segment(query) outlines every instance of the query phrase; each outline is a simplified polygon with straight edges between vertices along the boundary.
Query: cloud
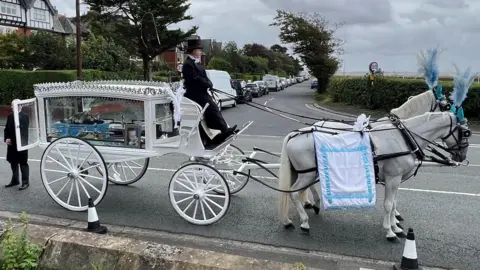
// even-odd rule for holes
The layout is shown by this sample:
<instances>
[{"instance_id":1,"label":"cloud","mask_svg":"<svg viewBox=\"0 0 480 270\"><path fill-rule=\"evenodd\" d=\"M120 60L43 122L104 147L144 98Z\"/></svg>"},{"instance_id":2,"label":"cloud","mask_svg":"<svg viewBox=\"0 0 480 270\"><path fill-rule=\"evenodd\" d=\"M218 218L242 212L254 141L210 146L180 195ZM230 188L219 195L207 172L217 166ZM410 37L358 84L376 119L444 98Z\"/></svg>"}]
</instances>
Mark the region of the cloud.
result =
<instances>
[{"instance_id":1,"label":"cloud","mask_svg":"<svg viewBox=\"0 0 480 270\"><path fill-rule=\"evenodd\" d=\"M344 26L337 31L337 36L345 40L346 54L342 56L345 66L340 70L366 72L370 61L377 61L383 70L390 71L412 72L416 70L416 54L422 49L439 45L444 51L440 57L440 72L453 72L453 61L461 68L471 67L480 71L480 57L476 52L480 39L480 15L480 1L476 0L342 0L331 1L310 0L194 0L188 13L195 18L190 21L184 21L173 27L187 28L196 25L200 26L198 33L202 38L212 38L223 42L234 41L240 46L254 42L270 46L279 42L277 29L268 25L273 22L277 9L291 10L297 12L318 12L331 22L346 22ZM75 14L74 1L51 0L61 14L65 13L71 17Z\"/></svg>"}]
</instances>

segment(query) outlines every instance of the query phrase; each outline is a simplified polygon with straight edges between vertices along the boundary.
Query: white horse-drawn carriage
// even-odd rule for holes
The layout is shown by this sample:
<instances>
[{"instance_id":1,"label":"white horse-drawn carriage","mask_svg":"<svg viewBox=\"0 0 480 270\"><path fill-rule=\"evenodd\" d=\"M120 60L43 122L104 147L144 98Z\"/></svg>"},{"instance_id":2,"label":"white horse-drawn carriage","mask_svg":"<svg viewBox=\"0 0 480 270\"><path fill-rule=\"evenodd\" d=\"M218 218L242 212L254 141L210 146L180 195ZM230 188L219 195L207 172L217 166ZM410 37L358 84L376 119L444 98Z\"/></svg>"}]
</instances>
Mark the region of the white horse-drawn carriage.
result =
<instances>
[{"instance_id":1,"label":"white horse-drawn carriage","mask_svg":"<svg viewBox=\"0 0 480 270\"><path fill-rule=\"evenodd\" d=\"M240 132L214 147L205 147L204 136L213 138L217 131L207 128L203 119L204 108L184 97L183 87L177 87L176 93L169 84L157 82L110 81L58 83L35 85L35 98L14 102L14 110L18 149L23 150L38 146L44 149L40 165L41 179L46 190L53 200L66 209L74 211L87 211L90 197L96 206L105 196L109 182L125 186L136 182L145 174L151 158L176 153L190 156L190 161L179 168L172 176L168 190L171 204L176 212L188 222L199 225L209 225L219 220L227 213L231 195L243 189L249 179L264 183L250 174L251 169L264 169L276 176L270 169L279 169L279 188L268 186L280 192L280 219L284 226L292 228L292 222L288 217L287 195L290 194L300 215L302 231L309 231L308 218L303 206L310 205L318 215L320 208L320 197L313 184L324 178L329 178L329 171L342 174L328 162L328 153L348 152L353 162L362 163L369 194L348 193L335 195L331 183L321 182L322 198L329 208L342 207L331 203L338 199L352 199L357 206L372 206L375 202L375 183L383 183L386 189L384 228L390 241L396 241L405 235L399 223L402 219L396 209L397 190L400 183L415 174L417 165L459 166L466 158L470 133L461 106L466 97L466 93L475 76L467 72L456 75L452 107L437 84L436 51L432 49L423 59L424 72L429 90L411 98L402 106L391 111L390 117L373 121L359 116L356 123L348 124L335 121L320 121L309 127L290 133L285 139L278 165L255 159L258 152L276 155L256 147L250 156L230 143L253 123L247 122ZM30 116L30 127L20 122L18 115L20 109ZM333 142L334 137L344 144L340 150L324 146ZM315 203L311 204L305 195L308 188L312 191ZM451 154L452 159L442 154L431 145ZM422 150L428 150L441 158L425 155ZM355 168L343 163L343 172ZM348 139L355 147L345 150ZM353 159L354 152L362 153ZM437 140L442 140L446 146L439 144Z\"/></svg>"},{"instance_id":2,"label":"white horse-drawn carriage","mask_svg":"<svg viewBox=\"0 0 480 270\"><path fill-rule=\"evenodd\" d=\"M203 120L203 113L205 109L183 96L182 88L174 94L170 84L158 82L126 81L107 81L85 82L78 81L65 83L49 83L35 85L35 98L14 102L14 113L18 139L18 150L25 150L38 146L44 150L40 163L40 174L44 187L53 200L66 209L74 211L84 211L88 209L88 198L92 199L95 205L99 204L105 196L110 182L122 185L132 184L140 179L145 173L152 157L157 157L172 153L184 154L190 157L192 162L185 164L173 174L169 187L170 199L174 209L185 219L195 224L204 225L218 221L227 211L230 201L230 194L238 192L245 186L247 178L242 176L233 176L232 170L240 166L242 151L230 143L253 123L247 122L239 132L213 148L206 148L198 129L203 128L206 136L214 136L217 131L208 129ZM19 110L30 116L30 126L25 128L18 118ZM187 191L178 191L176 187L181 187ZM223 167L222 173L215 167Z\"/></svg>"}]
</instances>

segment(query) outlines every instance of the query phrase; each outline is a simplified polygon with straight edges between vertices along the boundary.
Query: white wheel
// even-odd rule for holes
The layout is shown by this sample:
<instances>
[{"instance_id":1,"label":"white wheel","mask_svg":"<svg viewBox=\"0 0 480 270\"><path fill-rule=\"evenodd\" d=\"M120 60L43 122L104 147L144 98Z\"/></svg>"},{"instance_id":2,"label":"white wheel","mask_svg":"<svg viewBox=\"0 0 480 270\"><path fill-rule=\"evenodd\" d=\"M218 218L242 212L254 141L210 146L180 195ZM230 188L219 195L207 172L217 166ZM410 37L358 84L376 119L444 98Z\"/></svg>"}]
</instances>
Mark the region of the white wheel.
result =
<instances>
[{"instance_id":1,"label":"white wheel","mask_svg":"<svg viewBox=\"0 0 480 270\"><path fill-rule=\"evenodd\" d=\"M94 146L87 142L77 138L71 137L63 137L52 142L45 150L42 156L40 166L41 179L46 190L50 197L61 206L72 211L84 211L88 209L88 199L92 198L95 206L103 200L108 187L107 174L100 174L98 170L106 171L106 166L100 153Z\"/></svg>"},{"instance_id":2,"label":"white wheel","mask_svg":"<svg viewBox=\"0 0 480 270\"><path fill-rule=\"evenodd\" d=\"M236 107L237 105L237 103L235 99L234 102L232 106L232 107Z\"/></svg>"},{"instance_id":3,"label":"white wheel","mask_svg":"<svg viewBox=\"0 0 480 270\"><path fill-rule=\"evenodd\" d=\"M222 174L226 181L229 186L230 194L234 194L237 193L245 187L248 182L249 177L237 174L238 175L233 175L233 171L239 168L243 165L242 159L246 157L245 153L238 147L234 145L230 144L223 150L225 151L220 153L218 158L215 162L215 168ZM215 192L223 194L221 189L216 189Z\"/></svg>"},{"instance_id":4,"label":"white wheel","mask_svg":"<svg viewBox=\"0 0 480 270\"><path fill-rule=\"evenodd\" d=\"M144 158L146 159L128 161L112 163L107 163L108 173L108 179L109 181L118 185L129 185L134 183L141 179L147 171L149 163L149 158ZM103 171L97 166L98 171L103 175Z\"/></svg>"},{"instance_id":5,"label":"white wheel","mask_svg":"<svg viewBox=\"0 0 480 270\"><path fill-rule=\"evenodd\" d=\"M172 206L179 215L190 223L198 225L210 225L220 220L226 213L230 204L230 194L228 185L222 175L214 168L208 165L200 163L192 163L183 166L175 172L171 179L169 186L169 197ZM224 194L215 194L213 189L219 189L223 190Z\"/></svg>"}]
</instances>

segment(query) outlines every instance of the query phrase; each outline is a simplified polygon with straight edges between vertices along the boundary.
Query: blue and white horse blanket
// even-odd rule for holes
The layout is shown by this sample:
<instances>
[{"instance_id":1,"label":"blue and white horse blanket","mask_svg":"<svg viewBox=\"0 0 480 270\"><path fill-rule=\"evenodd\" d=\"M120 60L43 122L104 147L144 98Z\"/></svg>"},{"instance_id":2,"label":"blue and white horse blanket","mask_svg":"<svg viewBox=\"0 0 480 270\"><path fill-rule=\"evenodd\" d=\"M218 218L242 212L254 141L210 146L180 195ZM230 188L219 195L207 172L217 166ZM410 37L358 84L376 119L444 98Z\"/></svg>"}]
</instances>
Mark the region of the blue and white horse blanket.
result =
<instances>
[{"instance_id":1,"label":"blue and white horse blanket","mask_svg":"<svg viewBox=\"0 0 480 270\"><path fill-rule=\"evenodd\" d=\"M324 209L358 209L373 208L376 202L375 181L375 174L372 150L369 133L349 132L341 133L337 135L333 135L320 132L313 132L314 137L318 174L320 180L321 194Z\"/></svg>"}]
</instances>

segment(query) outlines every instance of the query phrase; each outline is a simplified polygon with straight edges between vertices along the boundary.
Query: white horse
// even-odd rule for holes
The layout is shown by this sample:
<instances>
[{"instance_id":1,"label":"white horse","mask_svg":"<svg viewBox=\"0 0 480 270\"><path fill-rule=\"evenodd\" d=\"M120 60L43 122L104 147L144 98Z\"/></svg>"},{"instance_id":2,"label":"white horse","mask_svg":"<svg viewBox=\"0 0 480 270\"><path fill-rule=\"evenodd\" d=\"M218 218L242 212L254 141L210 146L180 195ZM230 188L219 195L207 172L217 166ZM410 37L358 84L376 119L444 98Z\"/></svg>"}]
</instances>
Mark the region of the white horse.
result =
<instances>
[{"instance_id":1,"label":"white horse","mask_svg":"<svg viewBox=\"0 0 480 270\"><path fill-rule=\"evenodd\" d=\"M438 112L450 110L450 105L440 88L438 92L435 86L435 88L411 97L403 104L399 107L393 109L389 112L401 119L405 119L424 114L427 112ZM318 130L341 133L351 131L353 127L353 125L340 122L328 121L319 121L314 124L315 129ZM307 210L308 209L313 208L316 214L318 214L320 209L311 203L308 198L308 190L306 190L301 192L300 199ZM374 127L389 122L388 116L370 123L370 127ZM319 200L319 196L317 191L314 186L310 186L310 190L312 193L314 200ZM404 220L396 209L395 214L398 223ZM299 131L306 131L312 129L312 127L306 127Z\"/></svg>"},{"instance_id":2,"label":"white horse","mask_svg":"<svg viewBox=\"0 0 480 270\"><path fill-rule=\"evenodd\" d=\"M406 130L412 132L415 141L419 148L423 149L431 143L441 138L447 146L446 150L450 152L454 161L461 162L465 160L467 156L469 134L467 125L457 123L456 113L448 112L429 112L407 119L399 119ZM279 176L279 190L294 190L305 187L315 181L317 174L316 154L313 133L291 132L284 140L282 148ZM403 230L397 226L395 215L395 201L400 183L414 172L416 167L414 154L409 154L378 161L379 171L378 175L381 181L385 181L385 192L383 228L387 231L386 237L389 241L398 242L400 237L405 237ZM370 136L375 148L376 155L392 154L411 150L406 143L400 130L391 123L384 123L363 134ZM289 208L288 194L280 192L279 211L281 221L286 228L294 227L288 216ZM308 232L310 228L308 221L308 216L299 198L300 192L294 192L289 194L300 215L302 231ZM315 198L315 205L319 210L320 200Z\"/></svg>"}]
</instances>

